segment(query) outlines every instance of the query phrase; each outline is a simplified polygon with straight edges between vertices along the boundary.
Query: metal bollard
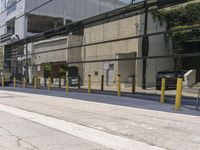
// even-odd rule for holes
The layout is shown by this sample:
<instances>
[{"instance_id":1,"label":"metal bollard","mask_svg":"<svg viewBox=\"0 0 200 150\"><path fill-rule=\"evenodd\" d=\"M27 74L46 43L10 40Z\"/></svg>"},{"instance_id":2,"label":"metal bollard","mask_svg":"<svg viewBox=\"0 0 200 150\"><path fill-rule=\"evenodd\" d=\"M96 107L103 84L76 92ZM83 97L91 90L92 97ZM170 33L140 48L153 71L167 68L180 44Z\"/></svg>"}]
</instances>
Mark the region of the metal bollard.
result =
<instances>
[{"instance_id":1,"label":"metal bollard","mask_svg":"<svg viewBox=\"0 0 200 150\"><path fill-rule=\"evenodd\" d=\"M118 75L117 80L117 86L118 92L117 94L120 98L121 94L121 84L120 75Z\"/></svg>"},{"instance_id":2,"label":"metal bollard","mask_svg":"<svg viewBox=\"0 0 200 150\"><path fill-rule=\"evenodd\" d=\"M51 90L51 77L49 77L48 80L48 90Z\"/></svg>"},{"instance_id":3,"label":"metal bollard","mask_svg":"<svg viewBox=\"0 0 200 150\"><path fill-rule=\"evenodd\" d=\"M165 95L166 83L166 79L164 78L162 78L161 89L161 93L160 102L162 105L165 101Z\"/></svg>"},{"instance_id":4,"label":"metal bollard","mask_svg":"<svg viewBox=\"0 0 200 150\"><path fill-rule=\"evenodd\" d=\"M101 78L101 91L104 91L104 75L102 75Z\"/></svg>"},{"instance_id":5,"label":"metal bollard","mask_svg":"<svg viewBox=\"0 0 200 150\"><path fill-rule=\"evenodd\" d=\"M37 78L37 86L38 90L40 87L40 83L41 79L39 78Z\"/></svg>"},{"instance_id":6,"label":"metal bollard","mask_svg":"<svg viewBox=\"0 0 200 150\"><path fill-rule=\"evenodd\" d=\"M61 77L59 77L59 88L61 88Z\"/></svg>"},{"instance_id":7,"label":"metal bollard","mask_svg":"<svg viewBox=\"0 0 200 150\"><path fill-rule=\"evenodd\" d=\"M13 80L14 88L16 88L16 77L14 77Z\"/></svg>"},{"instance_id":8,"label":"metal bollard","mask_svg":"<svg viewBox=\"0 0 200 150\"><path fill-rule=\"evenodd\" d=\"M88 75L88 94L91 94L91 75Z\"/></svg>"},{"instance_id":9,"label":"metal bollard","mask_svg":"<svg viewBox=\"0 0 200 150\"><path fill-rule=\"evenodd\" d=\"M175 104L175 109L176 111L180 111L181 106L182 94L183 80L182 78L178 78L177 81L176 97Z\"/></svg>"},{"instance_id":10,"label":"metal bollard","mask_svg":"<svg viewBox=\"0 0 200 150\"><path fill-rule=\"evenodd\" d=\"M135 75L133 75L132 78L132 94L136 93L135 92L136 82Z\"/></svg>"},{"instance_id":11,"label":"metal bollard","mask_svg":"<svg viewBox=\"0 0 200 150\"><path fill-rule=\"evenodd\" d=\"M46 76L44 81L45 83L44 82L45 86L46 88L47 86L47 79Z\"/></svg>"},{"instance_id":12,"label":"metal bollard","mask_svg":"<svg viewBox=\"0 0 200 150\"><path fill-rule=\"evenodd\" d=\"M67 77L66 80L66 93L68 96L69 90L69 77Z\"/></svg>"},{"instance_id":13,"label":"metal bollard","mask_svg":"<svg viewBox=\"0 0 200 150\"><path fill-rule=\"evenodd\" d=\"M78 89L82 88L81 87L81 76L78 76Z\"/></svg>"},{"instance_id":14,"label":"metal bollard","mask_svg":"<svg viewBox=\"0 0 200 150\"><path fill-rule=\"evenodd\" d=\"M24 76L23 81L23 88L26 88L26 78Z\"/></svg>"},{"instance_id":15,"label":"metal bollard","mask_svg":"<svg viewBox=\"0 0 200 150\"><path fill-rule=\"evenodd\" d=\"M4 81L5 83L4 79L4 76L2 76L2 87L3 89L5 85Z\"/></svg>"}]
</instances>

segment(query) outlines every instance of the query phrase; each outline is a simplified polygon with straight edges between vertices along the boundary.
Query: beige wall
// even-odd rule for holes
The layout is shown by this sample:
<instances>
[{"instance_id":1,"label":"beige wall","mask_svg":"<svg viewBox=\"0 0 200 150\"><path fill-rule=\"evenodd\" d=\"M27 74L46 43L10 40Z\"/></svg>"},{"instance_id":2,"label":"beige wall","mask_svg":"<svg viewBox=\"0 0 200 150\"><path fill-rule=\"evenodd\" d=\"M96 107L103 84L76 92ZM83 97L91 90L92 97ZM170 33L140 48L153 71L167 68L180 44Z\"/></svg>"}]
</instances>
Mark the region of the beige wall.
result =
<instances>
[{"instance_id":1,"label":"beige wall","mask_svg":"<svg viewBox=\"0 0 200 150\"><path fill-rule=\"evenodd\" d=\"M65 61L66 59L66 48L68 44L68 38L66 37L58 38L46 40L38 42L33 44L33 49L34 53L36 53L33 58L33 62L35 65L39 65L44 63L57 62ZM58 49L64 49L62 50L56 50ZM52 51L53 52L48 52L48 51ZM37 54L38 53L40 54Z\"/></svg>"},{"instance_id":2,"label":"beige wall","mask_svg":"<svg viewBox=\"0 0 200 150\"><path fill-rule=\"evenodd\" d=\"M76 48L70 49L69 47L80 45L81 45L83 40L82 36L69 35L65 37L60 37L46 40L35 43L33 43L33 53L37 53L32 57L33 59L33 65L35 65L36 66L32 68L36 68L40 64L42 68L42 64L47 63L65 62L80 61L82 52L81 53L81 48ZM82 64L79 64L75 65L69 65L72 66L77 66L79 69L79 73L82 77L83 71L83 69ZM38 73L36 69L33 69L33 75L38 75ZM43 72L41 70L40 75L41 77L43 73ZM51 51L53 52L48 52Z\"/></svg>"},{"instance_id":3,"label":"beige wall","mask_svg":"<svg viewBox=\"0 0 200 150\"><path fill-rule=\"evenodd\" d=\"M99 42L121 38L129 37L137 34L138 32L138 28L139 16L135 16L137 17L133 17L121 20L108 23L96 26L90 28L86 28L84 31L84 44L94 43ZM136 39L132 39L130 40L126 40L115 42L111 42L103 44L99 44L92 46L87 46L82 49L82 59L87 61L88 60L92 60L113 59L118 58L120 53L121 58L122 57L129 57L130 53L137 52L138 50L139 41ZM84 80L87 81L87 78L88 74L92 74L92 80L95 84L95 82L100 82L101 80L101 75L104 75L106 81L107 74L107 70L104 69L104 63L106 62L100 62L98 63L90 63L84 64ZM107 62L114 65L113 83L114 81L115 83L115 77L119 74L121 73L123 77L122 78L122 82L126 82L129 75L130 74L134 75L135 71L135 61L125 61L121 62ZM120 66L121 70L122 71L118 70L120 65L121 66L125 65L123 69ZM98 72L98 76L97 73L95 76L95 72Z\"/></svg>"},{"instance_id":4,"label":"beige wall","mask_svg":"<svg viewBox=\"0 0 200 150\"><path fill-rule=\"evenodd\" d=\"M84 44L95 43L105 41L112 40L134 36L143 34L144 28L144 16L136 16L117 21L112 22L84 29ZM129 56L130 54L135 52L137 57L141 57L141 45L142 41L141 38L133 39L114 42L110 42L103 44L98 44L91 46L87 46L82 49L82 60L97 60L117 58L117 54L121 54ZM173 59L167 58L165 59L152 59L147 61L147 86L154 86L156 82L156 72L163 70L173 70ZM164 38L164 35L159 35L157 36L152 36L149 38L150 46L149 52L149 56L155 56L172 54L172 47L170 42L167 44ZM101 75L105 74L106 71L103 68L103 62L99 63L92 63L84 64L84 80L87 80L87 75L90 74L92 75L94 81L99 80ZM133 74L136 74L137 85L141 87L142 77L142 60L138 60L136 61L130 61L124 62L129 70L134 68ZM159 22L153 20L152 14L149 14L148 33L152 33L166 30L166 25L160 26ZM115 76L120 73L119 71L122 66L117 62L109 62L115 65L114 71ZM126 82L129 75L123 70L124 77L122 81ZM98 71L99 76L94 76L94 72ZM123 62L120 63L123 64Z\"/></svg>"}]
</instances>

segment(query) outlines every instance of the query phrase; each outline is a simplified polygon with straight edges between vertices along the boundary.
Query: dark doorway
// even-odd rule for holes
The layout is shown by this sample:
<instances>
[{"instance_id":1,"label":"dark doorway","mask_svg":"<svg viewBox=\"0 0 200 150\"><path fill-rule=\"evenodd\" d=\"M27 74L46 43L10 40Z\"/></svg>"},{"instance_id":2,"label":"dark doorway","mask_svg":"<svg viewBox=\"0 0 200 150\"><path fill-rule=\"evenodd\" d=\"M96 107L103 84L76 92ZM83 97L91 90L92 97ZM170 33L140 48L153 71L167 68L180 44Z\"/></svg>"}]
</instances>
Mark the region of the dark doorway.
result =
<instances>
[{"instance_id":1,"label":"dark doorway","mask_svg":"<svg viewBox=\"0 0 200 150\"><path fill-rule=\"evenodd\" d=\"M194 57L186 57L182 59L182 69L184 70L188 70L195 69L197 72L197 78L196 76L197 82L200 82L200 56L196 56ZM199 53L200 51L200 40L189 40L191 41L186 41L184 44L184 48L183 52L184 54L191 53Z\"/></svg>"}]
</instances>

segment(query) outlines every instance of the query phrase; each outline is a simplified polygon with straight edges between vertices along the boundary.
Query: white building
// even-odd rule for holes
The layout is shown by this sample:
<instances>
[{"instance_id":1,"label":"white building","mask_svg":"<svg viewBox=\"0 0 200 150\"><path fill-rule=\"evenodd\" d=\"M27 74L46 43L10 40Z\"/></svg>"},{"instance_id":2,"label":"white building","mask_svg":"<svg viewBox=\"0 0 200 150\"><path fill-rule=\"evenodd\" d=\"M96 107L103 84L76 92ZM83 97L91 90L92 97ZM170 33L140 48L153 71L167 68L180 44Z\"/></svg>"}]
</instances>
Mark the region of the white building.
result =
<instances>
[{"instance_id":1,"label":"white building","mask_svg":"<svg viewBox=\"0 0 200 150\"><path fill-rule=\"evenodd\" d=\"M89 17L117 8L124 6L132 0L52 0L50 3L49 0L0 0L1 11L0 20L0 37L1 43L8 43L12 35L15 34L21 39L25 38L25 37L51 29L56 28L65 24L73 21L77 21ZM44 5L39 8L40 5Z\"/></svg>"},{"instance_id":2,"label":"white building","mask_svg":"<svg viewBox=\"0 0 200 150\"><path fill-rule=\"evenodd\" d=\"M17 61L20 57L24 55L24 46L10 47L9 44L16 40L23 39L30 36L65 25L71 22L77 21L109 11L129 4L131 0L0 0L0 46L3 46L5 57L4 64L4 68L8 68L12 75L22 71L16 70Z\"/></svg>"}]
</instances>

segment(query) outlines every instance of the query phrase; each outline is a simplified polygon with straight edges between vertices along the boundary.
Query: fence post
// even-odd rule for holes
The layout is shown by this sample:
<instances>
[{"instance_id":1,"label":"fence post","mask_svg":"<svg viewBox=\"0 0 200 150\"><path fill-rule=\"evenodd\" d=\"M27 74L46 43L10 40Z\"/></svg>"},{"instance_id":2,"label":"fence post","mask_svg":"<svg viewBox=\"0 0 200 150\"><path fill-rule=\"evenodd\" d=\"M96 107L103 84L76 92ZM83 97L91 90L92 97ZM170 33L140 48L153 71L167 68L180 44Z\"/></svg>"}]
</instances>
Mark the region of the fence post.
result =
<instances>
[{"instance_id":1,"label":"fence post","mask_svg":"<svg viewBox=\"0 0 200 150\"><path fill-rule=\"evenodd\" d=\"M101 78L101 91L104 91L104 75L102 75Z\"/></svg>"},{"instance_id":2,"label":"fence post","mask_svg":"<svg viewBox=\"0 0 200 150\"><path fill-rule=\"evenodd\" d=\"M88 75L88 94L91 94L91 75Z\"/></svg>"},{"instance_id":3,"label":"fence post","mask_svg":"<svg viewBox=\"0 0 200 150\"><path fill-rule=\"evenodd\" d=\"M165 93L166 83L166 79L164 78L162 78L161 87L161 93L160 102L162 105L165 101Z\"/></svg>"},{"instance_id":4,"label":"fence post","mask_svg":"<svg viewBox=\"0 0 200 150\"><path fill-rule=\"evenodd\" d=\"M182 78L178 78L177 81L176 97L175 104L175 109L176 111L180 111L181 106L182 94L183 80Z\"/></svg>"},{"instance_id":5,"label":"fence post","mask_svg":"<svg viewBox=\"0 0 200 150\"><path fill-rule=\"evenodd\" d=\"M14 77L13 80L14 88L16 88L16 77Z\"/></svg>"},{"instance_id":6,"label":"fence post","mask_svg":"<svg viewBox=\"0 0 200 150\"><path fill-rule=\"evenodd\" d=\"M121 94L121 83L120 76L119 74L117 80L117 84L118 94L117 94L120 98Z\"/></svg>"},{"instance_id":7,"label":"fence post","mask_svg":"<svg viewBox=\"0 0 200 150\"><path fill-rule=\"evenodd\" d=\"M48 80L48 90L51 90L51 77L49 77Z\"/></svg>"},{"instance_id":8,"label":"fence post","mask_svg":"<svg viewBox=\"0 0 200 150\"><path fill-rule=\"evenodd\" d=\"M4 88L4 84L5 80L4 82L4 76L2 76L2 88Z\"/></svg>"},{"instance_id":9,"label":"fence post","mask_svg":"<svg viewBox=\"0 0 200 150\"><path fill-rule=\"evenodd\" d=\"M135 75L133 75L132 78L132 94L136 93L135 92L136 80Z\"/></svg>"}]
</instances>

